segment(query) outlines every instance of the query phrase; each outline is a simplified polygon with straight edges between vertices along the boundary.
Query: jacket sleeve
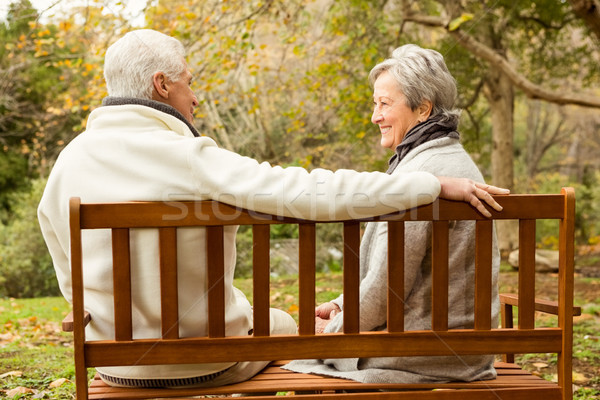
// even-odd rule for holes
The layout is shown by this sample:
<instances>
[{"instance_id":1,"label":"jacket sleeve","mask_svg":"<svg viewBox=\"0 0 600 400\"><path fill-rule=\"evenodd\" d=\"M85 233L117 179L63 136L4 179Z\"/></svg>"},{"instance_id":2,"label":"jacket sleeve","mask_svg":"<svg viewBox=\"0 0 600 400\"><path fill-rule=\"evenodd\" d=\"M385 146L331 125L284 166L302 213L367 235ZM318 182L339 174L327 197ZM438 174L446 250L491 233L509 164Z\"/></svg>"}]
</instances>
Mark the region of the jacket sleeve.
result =
<instances>
[{"instance_id":1,"label":"jacket sleeve","mask_svg":"<svg viewBox=\"0 0 600 400\"><path fill-rule=\"evenodd\" d=\"M294 167L282 168L265 162L259 163L255 160L220 148L209 138L196 139L188 154L188 159L199 193L215 200L248 209L266 213L275 213L290 217L320 220L336 220L374 216L393 212L433 202L439 194L440 184L436 177L426 172L414 172L392 176L378 172L359 172L351 170L339 170L335 171L316 169L310 172L302 168Z\"/></svg>"},{"instance_id":2,"label":"jacket sleeve","mask_svg":"<svg viewBox=\"0 0 600 400\"><path fill-rule=\"evenodd\" d=\"M38 208L38 219L43 237L50 253L61 291L66 300L70 303L72 302L71 275L69 262L68 247L63 247L57 235L57 231L52 225L49 218L44 211L43 206L44 202L42 201Z\"/></svg>"}]
</instances>

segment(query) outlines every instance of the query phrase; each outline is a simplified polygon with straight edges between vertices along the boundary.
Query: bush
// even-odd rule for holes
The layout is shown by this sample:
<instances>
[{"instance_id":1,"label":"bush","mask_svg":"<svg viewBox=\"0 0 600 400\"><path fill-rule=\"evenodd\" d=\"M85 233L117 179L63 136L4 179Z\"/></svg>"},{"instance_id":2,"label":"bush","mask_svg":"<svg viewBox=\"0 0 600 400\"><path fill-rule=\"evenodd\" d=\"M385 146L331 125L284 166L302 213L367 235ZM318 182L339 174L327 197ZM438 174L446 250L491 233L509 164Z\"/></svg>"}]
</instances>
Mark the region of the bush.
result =
<instances>
[{"instance_id":1,"label":"bush","mask_svg":"<svg viewBox=\"0 0 600 400\"><path fill-rule=\"evenodd\" d=\"M40 230L37 218L37 207L45 185L45 180L36 180L31 182L28 191L13 193L10 197L10 201L12 213L5 225L0 225L0 296L6 296L18 298L46 296L54 296L60 294L51 258L48 252Z\"/></svg>"}]
</instances>

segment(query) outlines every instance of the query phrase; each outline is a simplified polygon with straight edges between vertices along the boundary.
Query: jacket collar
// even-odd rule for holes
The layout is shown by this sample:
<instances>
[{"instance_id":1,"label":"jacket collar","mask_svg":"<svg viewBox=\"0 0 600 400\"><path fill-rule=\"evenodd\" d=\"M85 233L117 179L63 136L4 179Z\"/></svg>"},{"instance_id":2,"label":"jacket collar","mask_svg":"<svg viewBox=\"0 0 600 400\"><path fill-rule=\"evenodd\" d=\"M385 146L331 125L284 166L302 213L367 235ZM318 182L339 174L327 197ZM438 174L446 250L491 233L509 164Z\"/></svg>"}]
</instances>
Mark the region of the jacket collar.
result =
<instances>
[{"instance_id":1,"label":"jacket collar","mask_svg":"<svg viewBox=\"0 0 600 400\"><path fill-rule=\"evenodd\" d=\"M200 135L194 126L187 121L179 111L173 107L167 104L153 100L129 97L120 97L108 96L103 99L102 106L109 106L130 105L130 104L146 106L168 114L177 118L185 123L195 137L199 137Z\"/></svg>"}]
</instances>

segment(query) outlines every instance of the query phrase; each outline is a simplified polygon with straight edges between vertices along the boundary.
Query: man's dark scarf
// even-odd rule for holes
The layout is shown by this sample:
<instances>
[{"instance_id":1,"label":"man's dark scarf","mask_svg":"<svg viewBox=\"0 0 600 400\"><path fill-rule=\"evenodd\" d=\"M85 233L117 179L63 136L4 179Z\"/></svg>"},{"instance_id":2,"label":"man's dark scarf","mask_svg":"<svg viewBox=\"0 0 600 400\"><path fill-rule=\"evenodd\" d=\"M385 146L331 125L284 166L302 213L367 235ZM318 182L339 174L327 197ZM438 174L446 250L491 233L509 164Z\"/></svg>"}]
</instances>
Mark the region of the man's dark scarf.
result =
<instances>
[{"instance_id":1,"label":"man's dark scarf","mask_svg":"<svg viewBox=\"0 0 600 400\"><path fill-rule=\"evenodd\" d=\"M391 174L399 164L402 159L413 149L420 145L429 141L444 137L448 137L458 139L460 134L456 131L458 122L441 115L436 115L414 126L405 136L400 144L396 148L396 153L390 158L387 173Z\"/></svg>"},{"instance_id":2,"label":"man's dark scarf","mask_svg":"<svg viewBox=\"0 0 600 400\"><path fill-rule=\"evenodd\" d=\"M124 97L112 97L110 96L103 99L102 104L104 106L108 106L129 105L131 104L147 106L168 114L177 118L186 124L194 136L199 137L200 135L194 126L175 108L165 103L147 99Z\"/></svg>"}]
</instances>

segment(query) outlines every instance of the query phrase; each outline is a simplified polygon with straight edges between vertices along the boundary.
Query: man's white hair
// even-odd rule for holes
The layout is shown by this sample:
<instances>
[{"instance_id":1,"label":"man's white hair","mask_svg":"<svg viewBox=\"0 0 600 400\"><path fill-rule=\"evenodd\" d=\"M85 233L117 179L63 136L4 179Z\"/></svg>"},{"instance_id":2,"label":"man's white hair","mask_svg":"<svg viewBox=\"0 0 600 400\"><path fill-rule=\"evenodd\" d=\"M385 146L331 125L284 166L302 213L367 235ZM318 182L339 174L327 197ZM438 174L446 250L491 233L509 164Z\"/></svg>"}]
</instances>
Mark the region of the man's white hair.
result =
<instances>
[{"instance_id":1,"label":"man's white hair","mask_svg":"<svg viewBox=\"0 0 600 400\"><path fill-rule=\"evenodd\" d=\"M185 51L181 42L174 38L153 30L144 29L129 32L109 47L106 53L104 64L104 75L109 96L151 99L153 87L152 77L157 72L163 72L170 81L178 81L186 68L184 59Z\"/></svg>"}]
</instances>

